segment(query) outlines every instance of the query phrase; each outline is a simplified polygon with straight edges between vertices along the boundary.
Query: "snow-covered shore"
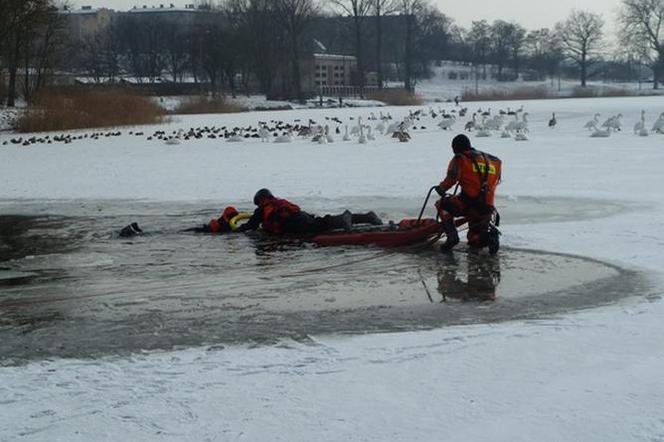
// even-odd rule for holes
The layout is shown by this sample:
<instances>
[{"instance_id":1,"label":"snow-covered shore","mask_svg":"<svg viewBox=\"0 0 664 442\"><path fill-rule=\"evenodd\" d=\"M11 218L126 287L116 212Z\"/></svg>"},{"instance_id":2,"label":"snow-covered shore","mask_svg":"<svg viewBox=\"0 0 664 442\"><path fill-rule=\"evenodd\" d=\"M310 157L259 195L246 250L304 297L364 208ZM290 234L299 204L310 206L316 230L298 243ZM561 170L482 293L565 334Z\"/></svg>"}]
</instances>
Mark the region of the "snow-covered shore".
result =
<instances>
[{"instance_id":1,"label":"snow-covered shore","mask_svg":"<svg viewBox=\"0 0 664 442\"><path fill-rule=\"evenodd\" d=\"M478 147L504 159L504 182L499 192L513 205L522 197L580 197L630 203L631 211L600 219L539 224L505 224L503 241L506 245L576 254L604 260L648 274L653 288L641 298L546 320L456 327L432 331L359 336L313 336L310 343L285 342L275 347L210 349L198 348L98 360L53 360L0 369L0 440L60 441L93 440L240 440L523 441L664 441L664 352L660 343L664 328L664 239L660 236L664 226L664 136L636 137L630 130L645 108L650 125L664 109L664 98L645 98L523 101L531 119L530 141L520 143L495 137L475 140ZM229 201L249 207L254 190L265 185L292 199L391 195L419 200L439 179L450 156L449 145L453 132L443 132L427 121L427 129L413 132L413 141L405 145L384 137L365 145L339 142L322 146L304 140L285 145L250 142L234 144L214 140L192 141L174 147L128 135L93 143L0 147L0 200L139 199L165 201L217 201L220 207ZM369 109L347 109L340 111L303 111L215 116L185 116L169 124L168 130L206 125L245 125L272 118L283 120L366 117ZM624 115L624 131L606 139L591 139L582 126L595 113ZM474 107L518 106L522 103L473 103ZM546 123L555 111L559 126L550 130ZM382 108L397 118L407 109Z\"/></svg>"}]
</instances>

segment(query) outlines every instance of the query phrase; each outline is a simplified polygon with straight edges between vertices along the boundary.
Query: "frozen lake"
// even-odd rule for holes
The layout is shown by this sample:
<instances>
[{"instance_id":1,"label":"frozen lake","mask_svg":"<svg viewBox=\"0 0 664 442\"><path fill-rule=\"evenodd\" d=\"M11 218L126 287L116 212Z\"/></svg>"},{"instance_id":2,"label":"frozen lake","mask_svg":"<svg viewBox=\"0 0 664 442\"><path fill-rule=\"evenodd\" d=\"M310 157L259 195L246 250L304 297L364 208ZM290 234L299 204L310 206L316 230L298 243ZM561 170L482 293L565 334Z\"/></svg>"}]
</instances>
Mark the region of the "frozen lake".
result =
<instances>
[{"instance_id":1,"label":"frozen lake","mask_svg":"<svg viewBox=\"0 0 664 442\"><path fill-rule=\"evenodd\" d=\"M570 255L506 248L497 257L466 250L447 256L429 248L383 249L360 247L319 247L309 244L278 241L258 235L208 235L178 232L214 216L212 210L183 204L90 201L75 203L26 203L6 201L4 210L18 215L0 215L0 234L3 246L0 250L0 353L3 364L50 357L88 357L191 346L247 343L272 344L282 339L306 340L311 335L419 330L445 326L533 318L605 304L642 293L645 282L640 274L598 261ZM590 200L525 198L518 201L500 200L503 216L511 222L535 222L556 217L586 219L608 214L619 206ZM357 210L372 203L381 205L372 208L393 220L402 211L416 212L417 200L349 198L345 205ZM129 239L117 238L117 230L129 221L136 221L148 232L143 236ZM327 201L334 209L341 210L342 201ZM38 212L42 215L19 215Z\"/></svg>"}]
</instances>

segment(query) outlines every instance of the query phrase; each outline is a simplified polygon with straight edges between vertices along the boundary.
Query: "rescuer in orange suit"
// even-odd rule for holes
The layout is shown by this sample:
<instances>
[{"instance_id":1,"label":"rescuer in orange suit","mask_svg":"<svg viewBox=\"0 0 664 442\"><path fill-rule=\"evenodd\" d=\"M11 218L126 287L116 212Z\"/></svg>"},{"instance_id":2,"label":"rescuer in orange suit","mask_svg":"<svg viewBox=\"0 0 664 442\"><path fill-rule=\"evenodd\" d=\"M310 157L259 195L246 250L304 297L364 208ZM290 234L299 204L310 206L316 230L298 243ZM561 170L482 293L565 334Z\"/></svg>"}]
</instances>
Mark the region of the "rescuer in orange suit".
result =
<instances>
[{"instance_id":1,"label":"rescuer in orange suit","mask_svg":"<svg viewBox=\"0 0 664 442\"><path fill-rule=\"evenodd\" d=\"M499 231L491 221L496 211L494 204L495 191L501 179L502 161L496 157L472 148L469 138L462 134L455 137L452 142L454 156L449 164L446 177L436 188L437 193L442 197L436 204L447 238L446 242L441 246L441 251L449 251L460 242L454 219L456 217L467 217L469 228L467 237L469 246L477 248L488 247L491 254L497 253L499 248ZM450 195L446 193L456 185L460 186L460 193L456 195Z\"/></svg>"},{"instance_id":2,"label":"rescuer in orange suit","mask_svg":"<svg viewBox=\"0 0 664 442\"><path fill-rule=\"evenodd\" d=\"M275 197L270 190L264 188L259 190L254 197L254 203L257 207L249 220L237 229L238 232L256 230L262 225L263 230L273 235L292 234L314 234L334 230L341 230L350 231L354 224L360 224L383 225L380 219L373 211L365 214L353 214L347 211L340 215L326 215L321 217L310 214L304 211L297 205L285 199Z\"/></svg>"}]
</instances>

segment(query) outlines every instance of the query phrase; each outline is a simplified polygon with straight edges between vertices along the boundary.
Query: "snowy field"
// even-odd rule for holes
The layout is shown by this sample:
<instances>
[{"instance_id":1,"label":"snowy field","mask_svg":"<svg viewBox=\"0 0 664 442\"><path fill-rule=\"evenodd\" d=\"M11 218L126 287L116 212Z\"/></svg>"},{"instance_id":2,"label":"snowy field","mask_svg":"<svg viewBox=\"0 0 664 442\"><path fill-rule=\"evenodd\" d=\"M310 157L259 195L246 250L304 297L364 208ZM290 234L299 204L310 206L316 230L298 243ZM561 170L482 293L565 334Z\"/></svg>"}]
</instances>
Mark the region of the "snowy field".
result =
<instances>
[{"instance_id":1,"label":"snowy field","mask_svg":"<svg viewBox=\"0 0 664 442\"><path fill-rule=\"evenodd\" d=\"M94 360L44 360L21 366L0 368L0 441L180 440L193 441L337 440L424 441L664 441L664 352L661 342L664 331L664 238L664 135L635 136L631 129L645 109L648 128L664 110L664 98L637 98L529 101L504 103L472 103L470 111L524 106L530 117L529 142L497 137L474 139L476 146L504 159L504 177L498 204L518 210L520 198L585 198L619 204L627 209L599 218L532 224L505 220L503 242L506 246L566 253L594 258L646 274L651 286L640 296L609 306L537 320L453 327L430 331L356 336L311 336L309 342L285 342L269 347L192 348ZM19 201L49 201L128 200L194 202L209 208L233 203L248 210L255 190L266 185L279 195L311 202L304 208L319 213L326 211L326 201L353 201L354 197L402 197L419 203L430 186L439 182L450 155L449 143L455 132L440 131L430 117L422 118L407 145L382 135L364 145L354 141L320 145L299 139L290 144L261 144L260 140L231 143L209 139L187 141L175 146L145 138L156 130L174 131L202 126L244 126L271 119L328 122L335 116L351 127L362 116L366 122L372 109L343 109L177 117L166 126L123 129L121 136L59 144L1 145L17 135L0 133L0 215ZM623 131L606 138L591 138L583 126L597 112L605 117L623 113ZM407 108L373 109L403 118ZM552 112L556 112L557 128L546 127ZM128 135L129 130L144 132L144 136Z\"/></svg>"}]
</instances>

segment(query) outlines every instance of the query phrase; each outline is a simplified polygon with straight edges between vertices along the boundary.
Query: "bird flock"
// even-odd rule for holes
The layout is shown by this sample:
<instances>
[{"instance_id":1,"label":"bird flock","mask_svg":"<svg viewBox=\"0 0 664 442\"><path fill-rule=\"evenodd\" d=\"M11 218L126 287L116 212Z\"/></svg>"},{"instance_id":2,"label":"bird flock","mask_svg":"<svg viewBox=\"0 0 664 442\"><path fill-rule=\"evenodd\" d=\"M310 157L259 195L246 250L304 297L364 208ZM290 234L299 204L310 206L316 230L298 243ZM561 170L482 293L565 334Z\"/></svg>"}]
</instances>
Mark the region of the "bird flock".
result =
<instances>
[{"instance_id":1,"label":"bird flock","mask_svg":"<svg viewBox=\"0 0 664 442\"><path fill-rule=\"evenodd\" d=\"M345 119L335 116L326 116L319 121L312 119L304 120L296 119L289 122L280 120L258 121L256 125L238 126L204 126L166 131L162 129L147 134L142 131L127 131L130 136L143 137L149 142L157 142L174 146L186 142L205 139L233 143L241 143L247 141L259 141L263 143L290 143L296 140L309 140L315 144L329 144L337 142L352 142L367 144L381 137L390 137L402 142L409 142L416 133L428 130L453 131L457 122L462 120L470 110L466 107L450 109L428 107L409 111L405 117L396 119L388 112L370 112L362 117L349 117ZM518 109L500 109L494 113L491 109L476 109L463 125L463 130L479 138L496 136L521 141L528 141L530 133L529 113L522 106ZM2 145L16 145L25 146L60 143L69 145L75 141L120 137L124 134L121 130L83 133L46 134L41 136L15 137L4 141ZM584 126L593 138L608 137L613 133L623 131L623 114L611 116L602 122L601 114L597 113ZM664 134L664 113L660 114L650 130L646 122L646 112L642 110L640 119L634 126L634 134L646 137L651 133ZM552 129L558 128L558 121L554 112L547 126Z\"/></svg>"}]
</instances>

